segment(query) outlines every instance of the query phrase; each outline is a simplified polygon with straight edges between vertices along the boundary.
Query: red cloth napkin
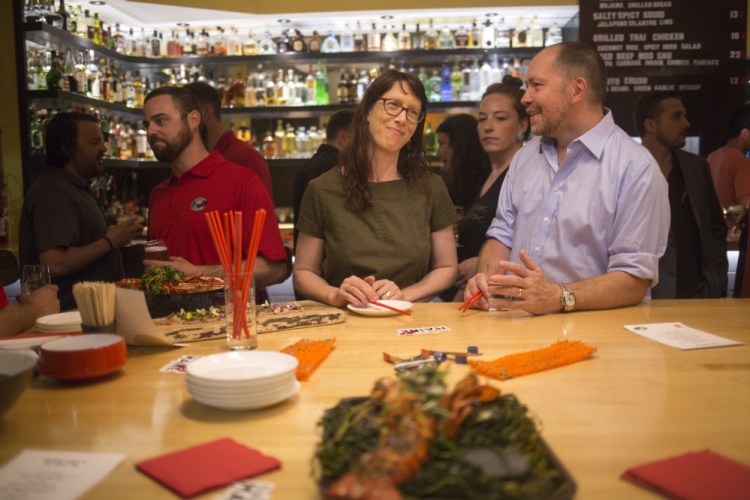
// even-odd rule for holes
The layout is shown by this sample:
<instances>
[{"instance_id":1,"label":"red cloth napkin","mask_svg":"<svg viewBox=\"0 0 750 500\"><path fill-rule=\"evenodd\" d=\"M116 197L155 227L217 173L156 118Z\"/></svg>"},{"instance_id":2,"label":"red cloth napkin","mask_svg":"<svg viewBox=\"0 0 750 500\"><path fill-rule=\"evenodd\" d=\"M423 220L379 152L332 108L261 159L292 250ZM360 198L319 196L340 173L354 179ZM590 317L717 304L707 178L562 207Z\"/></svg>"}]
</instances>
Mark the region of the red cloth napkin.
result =
<instances>
[{"instance_id":1,"label":"red cloth napkin","mask_svg":"<svg viewBox=\"0 0 750 500\"><path fill-rule=\"evenodd\" d=\"M224 438L136 463L136 468L154 479L184 498L188 498L212 489L281 468L281 462L275 458L264 455L229 438Z\"/></svg>"},{"instance_id":2,"label":"red cloth napkin","mask_svg":"<svg viewBox=\"0 0 750 500\"><path fill-rule=\"evenodd\" d=\"M649 463L628 469L621 478L655 491L669 498L698 500L700 499L721 500L750 499L750 467L708 450L702 450Z\"/></svg>"}]
</instances>

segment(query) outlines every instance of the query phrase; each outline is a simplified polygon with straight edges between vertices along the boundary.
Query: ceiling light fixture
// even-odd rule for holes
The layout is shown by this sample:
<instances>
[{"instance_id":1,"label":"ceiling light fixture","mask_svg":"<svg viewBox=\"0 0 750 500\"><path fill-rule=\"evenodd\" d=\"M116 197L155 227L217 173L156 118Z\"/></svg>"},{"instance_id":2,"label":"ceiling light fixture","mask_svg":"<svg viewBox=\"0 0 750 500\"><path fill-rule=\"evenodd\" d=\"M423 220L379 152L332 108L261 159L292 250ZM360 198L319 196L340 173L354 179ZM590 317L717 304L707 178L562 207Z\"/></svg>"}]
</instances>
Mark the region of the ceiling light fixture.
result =
<instances>
[{"instance_id":1,"label":"ceiling light fixture","mask_svg":"<svg viewBox=\"0 0 750 500\"><path fill-rule=\"evenodd\" d=\"M486 13L485 16L488 17L493 17L498 16L498 13L497 13L491 12L493 13Z\"/></svg>"},{"instance_id":2,"label":"ceiling light fixture","mask_svg":"<svg viewBox=\"0 0 750 500\"><path fill-rule=\"evenodd\" d=\"M381 19L385 20L389 20L394 19L394 16L392 15L383 15L382 14Z\"/></svg>"},{"instance_id":3,"label":"ceiling light fixture","mask_svg":"<svg viewBox=\"0 0 750 500\"><path fill-rule=\"evenodd\" d=\"M184 22L177 22L176 25L180 27L189 27L190 25L190 23Z\"/></svg>"},{"instance_id":4,"label":"ceiling light fixture","mask_svg":"<svg viewBox=\"0 0 750 500\"><path fill-rule=\"evenodd\" d=\"M102 5L106 5L106 2L99 0L92 0L88 2L92 5L100 6Z\"/></svg>"},{"instance_id":5,"label":"ceiling light fixture","mask_svg":"<svg viewBox=\"0 0 750 500\"><path fill-rule=\"evenodd\" d=\"M287 24L291 22L289 19L278 19L277 23L278 22L282 24Z\"/></svg>"}]
</instances>

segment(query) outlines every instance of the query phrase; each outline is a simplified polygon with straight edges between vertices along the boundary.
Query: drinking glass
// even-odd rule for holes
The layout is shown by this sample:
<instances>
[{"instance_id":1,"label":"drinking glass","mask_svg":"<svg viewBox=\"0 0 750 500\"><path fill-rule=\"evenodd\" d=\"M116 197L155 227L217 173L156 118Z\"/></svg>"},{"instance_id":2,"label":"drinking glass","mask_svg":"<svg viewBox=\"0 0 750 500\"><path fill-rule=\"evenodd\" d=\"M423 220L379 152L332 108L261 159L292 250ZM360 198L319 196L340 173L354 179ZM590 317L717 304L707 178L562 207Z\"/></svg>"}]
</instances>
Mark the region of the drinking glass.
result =
<instances>
[{"instance_id":1,"label":"drinking glass","mask_svg":"<svg viewBox=\"0 0 750 500\"><path fill-rule=\"evenodd\" d=\"M505 302L516 300L516 297L502 294L491 293L489 300L489 306L488 311L509 311L510 309L506 307L502 307L500 303ZM495 269L495 274L499 272L500 270L499 266ZM488 280L490 280L491 276L488 276Z\"/></svg>"},{"instance_id":2,"label":"drinking glass","mask_svg":"<svg viewBox=\"0 0 750 500\"><path fill-rule=\"evenodd\" d=\"M38 264L36 265L23 265L22 272L21 285L23 294L28 294L42 287L51 283L51 279L49 267L46 265Z\"/></svg>"},{"instance_id":3,"label":"drinking glass","mask_svg":"<svg viewBox=\"0 0 750 500\"><path fill-rule=\"evenodd\" d=\"M245 293L243 289L244 277L238 274L225 275L224 293L225 303L224 308L225 314L227 347L231 350L251 350L257 348L257 333L254 278L252 275L249 281L249 288Z\"/></svg>"},{"instance_id":4,"label":"drinking glass","mask_svg":"<svg viewBox=\"0 0 750 500\"><path fill-rule=\"evenodd\" d=\"M164 241L160 239L154 239L146 242L144 247L145 255L145 259L152 260L169 261L169 256L168 249Z\"/></svg>"}]
</instances>

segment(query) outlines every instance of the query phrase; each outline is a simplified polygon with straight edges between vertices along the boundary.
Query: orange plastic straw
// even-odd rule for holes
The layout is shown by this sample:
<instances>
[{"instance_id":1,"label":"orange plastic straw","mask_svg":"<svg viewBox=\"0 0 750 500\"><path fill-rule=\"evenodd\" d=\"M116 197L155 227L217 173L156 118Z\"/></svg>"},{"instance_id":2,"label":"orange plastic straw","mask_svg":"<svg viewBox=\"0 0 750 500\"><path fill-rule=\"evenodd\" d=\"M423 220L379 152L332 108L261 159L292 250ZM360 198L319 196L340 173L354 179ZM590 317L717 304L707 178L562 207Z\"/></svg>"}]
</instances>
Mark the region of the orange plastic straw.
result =
<instances>
[{"instance_id":1,"label":"orange plastic straw","mask_svg":"<svg viewBox=\"0 0 750 500\"><path fill-rule=\"evenodd\" d=\"M482 291L478 291L464 302L458 309L459 311L466 312L470 309L470 307L480 299L482 295Z\"/></svg>"},{"instance_id":2,"label":"orange plastic straw","mask_svg":"<svg viewBox=\"0 0 750 500\"><path fill-rule=\"evenodd\" d=\"M378 301L375 301L371 303L371 304L390 310L401 314L410 316L412 315L410 312L390 306Z\"/></svg>"}]
</instances>

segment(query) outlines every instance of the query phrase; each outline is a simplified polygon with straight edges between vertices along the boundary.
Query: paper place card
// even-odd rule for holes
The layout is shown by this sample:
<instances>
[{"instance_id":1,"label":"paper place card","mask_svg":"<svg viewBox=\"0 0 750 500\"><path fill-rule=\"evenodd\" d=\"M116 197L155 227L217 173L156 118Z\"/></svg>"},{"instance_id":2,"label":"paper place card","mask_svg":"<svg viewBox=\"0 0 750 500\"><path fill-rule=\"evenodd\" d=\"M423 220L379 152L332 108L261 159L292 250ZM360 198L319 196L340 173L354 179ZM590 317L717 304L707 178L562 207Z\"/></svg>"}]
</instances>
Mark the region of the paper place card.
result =
<instances>
[{"instance_id":1,"label":"paper place card","mask_svg":"<svg viewBox=\"0 0 750 500\"><path fill-rule=\"evenodd\" d=\"M737 345L742 345L742 343L721 337L689 327L681 323L678 322L674 323L664 323L633 325L625 325L626 329L632 332L660 343L683 350L699 349L730 346Z\"/></svg>"},{"instance_id":2,"label":"paper place card","mask_svg":"<svg viewBox=\"0 0 750 500\"><path fill-rule=\"evenodd\" d=\"M406 336L427 334L443 332L450 332L451 330L446 326L433 326L429 327L407 328L397 330L397 336Z\"/></svg>"},{"instance_id":3,"label":"paper place card","mask_svg":"<svg viewBox=\"0 0 750 500\"><path fill-rule=\"evenodd\" d=\"M96 453L25 450L0 469L0 498L19 500L62 500L78 498L110 472L123 460L124 455Z\"/></svg>"}]
</instances>

